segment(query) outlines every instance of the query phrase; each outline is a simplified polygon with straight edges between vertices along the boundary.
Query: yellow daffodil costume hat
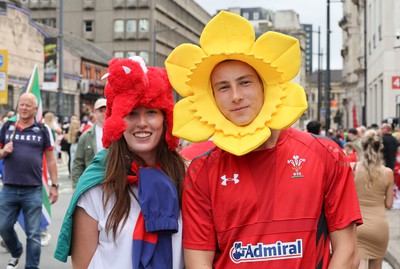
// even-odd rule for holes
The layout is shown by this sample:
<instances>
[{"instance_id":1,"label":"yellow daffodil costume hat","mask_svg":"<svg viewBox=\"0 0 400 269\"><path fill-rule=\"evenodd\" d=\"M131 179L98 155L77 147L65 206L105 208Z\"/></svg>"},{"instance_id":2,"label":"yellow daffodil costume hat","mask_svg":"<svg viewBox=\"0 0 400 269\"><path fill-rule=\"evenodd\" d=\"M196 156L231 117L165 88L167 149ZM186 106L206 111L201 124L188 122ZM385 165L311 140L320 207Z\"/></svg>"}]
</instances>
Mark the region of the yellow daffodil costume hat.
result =
<instances>
[{"instance_id":1,"label":"yellow daffodil costume hat","mask_svg":"<svg viewBox=\"0 0 400 269\"><path fill-rule=\"evenodd\" d=\"M169 79L175 90L184 98L175 105L173 113L173 135L194 142L204 141L213 136L213 142L220 148L238 156L243 155L255 149L264 143L271 135L271 129L281 130L291 126L308 107L304 90L300 85L289 81L297 75L300 66L301 54L298 39L275 32L266 32L255 41L255 35L253 27L250 22L238 15L221 10L205 27L200 38L200 47L192 44L182 44L172 51L165 63ZM245 62L254 68L262 80L264 91L264 104L258 116L249 124L245 126L239 126L226 119L216 105L210 80L210 76L213 69L217 64L226 60L237 60Z\"/></svg>"}]
</instances>

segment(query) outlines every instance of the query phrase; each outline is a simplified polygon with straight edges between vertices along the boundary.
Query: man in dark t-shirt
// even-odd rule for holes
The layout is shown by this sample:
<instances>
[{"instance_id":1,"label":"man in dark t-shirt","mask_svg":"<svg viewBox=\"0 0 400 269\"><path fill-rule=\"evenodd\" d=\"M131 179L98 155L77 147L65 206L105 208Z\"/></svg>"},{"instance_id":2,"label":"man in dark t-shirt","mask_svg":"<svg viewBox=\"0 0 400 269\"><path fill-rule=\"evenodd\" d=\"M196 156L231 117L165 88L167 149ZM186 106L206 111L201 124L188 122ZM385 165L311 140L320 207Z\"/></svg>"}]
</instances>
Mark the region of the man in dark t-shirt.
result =
<instances>
[{"instance_id":1,"label":"man in dark t-shirt","mask_svg":"<svg viewBox=\"0 0 400 269\"><path fill-rule=\"evenodd\" d=\"M26 268L39 268L41 248L41 234L40 230L41 222L42 198L42 169L43 153L45 156L52 183L49 193L50 202L55 203L58 197L58 182L56 161L53 152L53 146L50 139L50 133L49 129L41 124L36 122L35 117L38 106L38 102L35 95L31 93L25 93L21 95L18 105L18 113L17 122L9 124L0 130L0 158L4 158L4 177L3 181L4 185L0 193L0 234L4 241L12 256L8 263L7 268L16 268L22 253L22 245L14 229L14 225L21 210L23 213L27 240L26 249Z\"/></svg>"},{"instance_id":2,"label":"man in dark t-shirt","mask_svg":"<svg viewBox=\"0 0 400 269\"><path fill-rule=\"evenodd\" d=\"M385 166L394 170L396 159L397 147L398 149L399 144L397 140L392 134L392 128L390 124L384 123L381 127L381 131L384 148L383 149L383 155L385 162Z\"/></svg>"}]
</instances>

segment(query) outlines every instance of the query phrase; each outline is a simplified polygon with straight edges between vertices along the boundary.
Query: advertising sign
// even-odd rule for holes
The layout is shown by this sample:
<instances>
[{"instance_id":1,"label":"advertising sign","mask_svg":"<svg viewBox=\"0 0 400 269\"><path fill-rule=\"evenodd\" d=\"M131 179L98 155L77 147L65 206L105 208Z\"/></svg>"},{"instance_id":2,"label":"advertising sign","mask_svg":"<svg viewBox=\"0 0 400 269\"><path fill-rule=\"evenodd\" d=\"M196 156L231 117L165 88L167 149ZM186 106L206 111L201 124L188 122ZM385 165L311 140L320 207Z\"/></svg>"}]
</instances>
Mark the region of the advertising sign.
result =
<instances>
[{"instance_id":1,"label":"advertising sign","mask_svg":"<svg viewBox=\"0 0 400 269\"><path fill-rule=\"evenodd\" d=\"M0 50L0 104L7 104L8 102L8 50Z\"/></svg>"},{"instance_id":2,"label":"advertising sign","mask_svg":"<svg viewBox=\"0 0 400 269\"><path fill-rule=\"evenodd\" d=\"M50 89L57 89L57 38L51 37L47 38L45 38L44 47L44 79L43 88Z\"/></svg>"}]
</instances>

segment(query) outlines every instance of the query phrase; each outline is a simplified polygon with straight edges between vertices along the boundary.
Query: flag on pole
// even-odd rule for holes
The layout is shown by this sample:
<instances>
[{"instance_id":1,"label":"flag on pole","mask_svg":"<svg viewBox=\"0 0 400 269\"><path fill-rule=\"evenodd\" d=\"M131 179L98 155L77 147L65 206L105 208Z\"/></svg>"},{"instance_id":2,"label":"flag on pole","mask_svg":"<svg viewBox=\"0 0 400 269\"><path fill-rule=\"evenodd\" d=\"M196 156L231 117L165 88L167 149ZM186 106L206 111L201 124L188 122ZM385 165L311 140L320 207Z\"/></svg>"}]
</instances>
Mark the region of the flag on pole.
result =
<instances>
[{"instance_id":1,"label":"flag on pole","mask_svg":"<svg viewBox=\"0 0 400 269\"><path fill-rule=\"evenodd\" d=\"M51 224L51 212L49 196L48 189L49 191L48 184L48 180L46 159L43 153L42 178L42 221L41 228L42 230ZM35 95L37 99L38 103L38 109L35 117L37 122L41 122L43 113L41 96L40 85L39 81L38 68L35 63L31 76L26 87L25 93L31 93ZM18 218L18 220L25 231L24 221L21 212ZM49 136L51 140L51 144L54 145L54 140L48 127L45 125L46 130L49 132ZM17 119L15 116L15 121Z\"/></svg>"},{"instance_id":2,"label":"flag on pole","mask_svg":"<svg viewBox=\"0 0 400 269\"><path fill-rule=\"evenodd\" d=\"M38 109L35 117L38 122L40 122L42 119L43 110L42 107L41 95L39 79L38 70L36 63L35 65L30 78L25 92L28 93L30 92L36 96L38 103Z\"/></svg>"}]
</instances>

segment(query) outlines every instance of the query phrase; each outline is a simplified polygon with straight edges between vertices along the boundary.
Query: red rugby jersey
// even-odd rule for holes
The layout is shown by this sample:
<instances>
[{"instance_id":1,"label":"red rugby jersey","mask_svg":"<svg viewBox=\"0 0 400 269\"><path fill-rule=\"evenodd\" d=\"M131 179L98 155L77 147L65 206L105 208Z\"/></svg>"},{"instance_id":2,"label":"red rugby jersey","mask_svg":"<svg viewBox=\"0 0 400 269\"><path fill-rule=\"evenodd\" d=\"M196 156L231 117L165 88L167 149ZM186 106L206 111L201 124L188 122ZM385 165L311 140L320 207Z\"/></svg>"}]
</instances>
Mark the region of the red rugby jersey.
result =
<instances>
[{"instance_id":1,"label":"red rugby jersey","mask_svg":"<svg viewBox=\"0 0 400 269\"><path fill-rule=\"evenodd\" d=\"M183 199L183 243L185 248L199 250L215 250L214 268L292 268L327 268L329 261L329 232L344 228L354 221L361 224L361 216L351 170L341 149L329 138L316 138L307 133L290 128L281 132L277 145L270 149L254 151L243 156L236 156L217 148L208 155L194 160L189 167L184 184Z\"/></svg>"}]
</instances>

